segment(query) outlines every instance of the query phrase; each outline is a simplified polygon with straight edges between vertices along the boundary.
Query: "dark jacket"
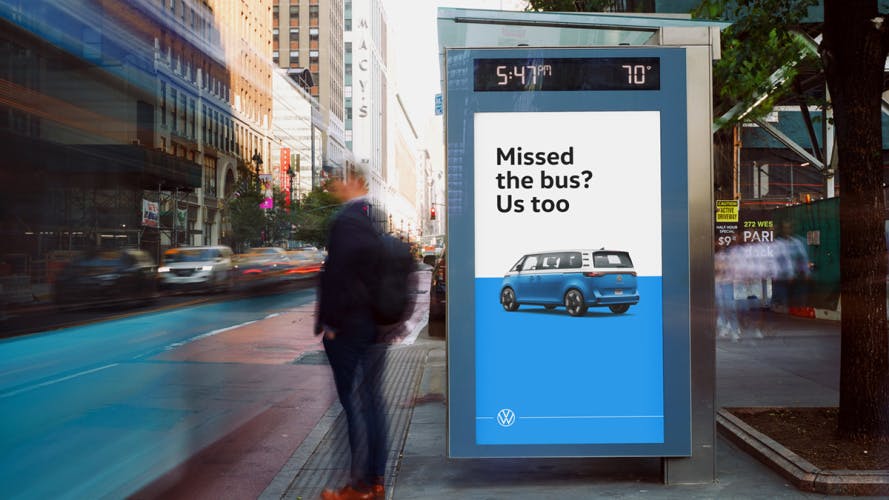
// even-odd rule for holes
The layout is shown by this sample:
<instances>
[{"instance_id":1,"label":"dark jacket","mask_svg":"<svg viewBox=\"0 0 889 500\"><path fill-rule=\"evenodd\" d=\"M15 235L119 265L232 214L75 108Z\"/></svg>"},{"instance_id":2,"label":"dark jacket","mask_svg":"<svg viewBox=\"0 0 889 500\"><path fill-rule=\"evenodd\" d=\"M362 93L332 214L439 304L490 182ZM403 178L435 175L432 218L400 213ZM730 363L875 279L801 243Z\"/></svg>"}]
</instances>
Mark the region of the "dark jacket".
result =
<instances>
[{"instance_id":1,"label":"dark jacket","mask_svg":"<svg viewBox=\"0 0 889 500\"><path fill-rule=\"evenodd\" d=\"M373 314L371 302L371 291L374 286L374 269L380 250L380 239L369 217L369 207L364 199L361 198L348 202L335 217L329 229L328 242L328 253L320 279L319 294L319 307L316 328L316 334L325 325L338 332L351 326L373 322Z\"/></svg>"}]
</instances>

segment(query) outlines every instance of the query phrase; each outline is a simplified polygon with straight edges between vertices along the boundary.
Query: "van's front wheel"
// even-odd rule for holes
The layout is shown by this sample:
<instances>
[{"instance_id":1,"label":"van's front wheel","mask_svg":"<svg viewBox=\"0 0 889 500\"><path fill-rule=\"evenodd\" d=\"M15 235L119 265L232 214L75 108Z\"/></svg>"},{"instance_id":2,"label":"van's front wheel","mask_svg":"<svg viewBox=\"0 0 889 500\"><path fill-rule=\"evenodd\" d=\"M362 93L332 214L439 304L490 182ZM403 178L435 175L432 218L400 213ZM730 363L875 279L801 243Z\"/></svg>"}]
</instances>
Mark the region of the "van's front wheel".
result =
<instances>
[{"instance_id":1,"label":"van's front wheel","mask_svg":"<svg viewBox=\"0 0 889 500\"><path fill-rule=\"evenodd\" d=\"M629 310L630 305L628 304L615 304L617 305L613 305L609 306L609 308L613 313L618 314L622 314Z\"/></svg>"},{"instance_id":2,"label":"van's front wheel","mask_svg":"<svg viewBox=\"0 0 889 500\"><path fill-rule=\"evenodd\" d=\"M564 301L567 312L572 316L582 316L586 313L588 308L585 303L583 295L579 290L571 289L565 294Z\"/></svg>"},{"instance_id":3,"label":"van's front wheel","mask_svg":"<svg viewBox=\"0 0 889 500\"><path fill-rule=\"evenodd\" d=\"M500 301L502 305L505 310L510 312L515 311L520 307L516 299L513 289L506 287L501 292Z\"/></svg>"}]
</instances>

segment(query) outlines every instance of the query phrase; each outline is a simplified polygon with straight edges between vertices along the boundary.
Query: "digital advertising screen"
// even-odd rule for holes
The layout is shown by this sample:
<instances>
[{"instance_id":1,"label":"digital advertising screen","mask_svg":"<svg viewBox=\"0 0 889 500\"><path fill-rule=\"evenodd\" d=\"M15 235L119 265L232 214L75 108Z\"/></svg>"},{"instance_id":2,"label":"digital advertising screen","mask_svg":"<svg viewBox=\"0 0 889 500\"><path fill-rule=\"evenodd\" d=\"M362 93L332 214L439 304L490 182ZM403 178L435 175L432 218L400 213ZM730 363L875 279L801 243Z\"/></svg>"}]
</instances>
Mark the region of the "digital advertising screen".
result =
<instances>
[{"instance_id":1,"label":"digital advertising screen","mask_svg":"<svg viewBox=\"0 0 889 500\"><path fill-rule=\"evenodd\" d=\"M448 187L448 449L451 457L684 456L690 455L689 270L685 56L682 48L530 49L448 49L446 100Z\"/></svg>"},{"instance_id":2,"label":"digital advertising screen","mask_svg":"<svg viewBox=\"0 0 889 500\"><path fill-rule=\"evenodd\" d=\"M587 111L583 112L478 113L474 114L475 240L476 429L478 444L519 444L662 443L664 434L663 401L661 202L660 112L654 111ZM545 370L527 369L535 361L548 366ZM539 133L559 129L559 134Z\"/></svg>"}]
</instances>

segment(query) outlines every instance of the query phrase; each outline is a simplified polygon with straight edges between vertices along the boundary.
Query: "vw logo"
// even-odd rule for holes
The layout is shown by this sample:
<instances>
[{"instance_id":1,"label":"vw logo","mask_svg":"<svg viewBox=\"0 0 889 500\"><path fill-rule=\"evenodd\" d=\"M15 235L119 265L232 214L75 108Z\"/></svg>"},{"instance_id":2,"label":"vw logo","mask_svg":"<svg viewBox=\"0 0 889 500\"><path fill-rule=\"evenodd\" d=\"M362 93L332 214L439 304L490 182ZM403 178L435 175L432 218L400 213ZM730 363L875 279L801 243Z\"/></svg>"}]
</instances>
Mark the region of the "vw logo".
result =
<instances>
[{"instance_id":1,"label":"vw logo","mask_svg":"<svg viewBox=\"0 0 889 500\"><path fill-rule=\"evenodd\" d=\"M616 280L616 281L621 282L623 281L623 279L622 275L617 275Z\"/></svg>"},{"instance_id":2,"label":"vw logo","mask_svg":"<svg viewBox=\"0 0 889 500\"><path fill-rule=\"evenodd\" d=\"M516 420L516 415L511 409L505 408L500 410L497 414L497 421L500 426L505 427L509 427L513 425Z\"/></svg>"}]
</instances>

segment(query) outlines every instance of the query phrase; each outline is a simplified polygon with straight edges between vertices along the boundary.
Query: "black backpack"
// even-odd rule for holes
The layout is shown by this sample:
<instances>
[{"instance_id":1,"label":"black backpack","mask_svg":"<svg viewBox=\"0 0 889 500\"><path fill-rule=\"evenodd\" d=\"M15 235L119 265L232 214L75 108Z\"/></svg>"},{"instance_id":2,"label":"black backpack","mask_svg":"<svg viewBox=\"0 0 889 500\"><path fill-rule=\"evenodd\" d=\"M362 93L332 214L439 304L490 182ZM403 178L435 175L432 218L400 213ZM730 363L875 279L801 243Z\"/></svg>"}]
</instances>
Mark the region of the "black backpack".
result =
<instances>
[{"instance_id":1,"label":"black backpack","mask_svg":"<svg viewBox=\"0 0 889 500\"><path fill-rule=\"evenodd\" d=\"M415 263L408 244L388 234L380 234L381 242L376 274L377 278L374 292L371 298L375 322L379 325L389 325L403 321L411 308L411 294L409 288L410 274L415 270Z\"/></svg>"}]
</instances>

